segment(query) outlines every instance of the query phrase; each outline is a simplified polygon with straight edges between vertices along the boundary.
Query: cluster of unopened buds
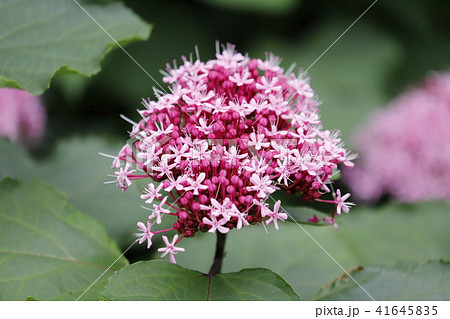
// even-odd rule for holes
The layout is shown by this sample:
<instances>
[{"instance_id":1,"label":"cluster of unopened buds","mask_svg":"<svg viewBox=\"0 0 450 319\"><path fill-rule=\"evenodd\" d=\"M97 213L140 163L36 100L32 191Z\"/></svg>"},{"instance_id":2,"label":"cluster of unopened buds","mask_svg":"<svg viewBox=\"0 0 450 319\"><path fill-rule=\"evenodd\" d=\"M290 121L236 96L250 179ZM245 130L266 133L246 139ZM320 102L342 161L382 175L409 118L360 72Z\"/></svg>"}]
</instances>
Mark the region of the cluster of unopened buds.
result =
<instances>
[{"instance_id":1,"label":"cluster of unopened buds","mask_svg":"<svg viewBox=\"0 0 450 319\"><path fill-rule=\"evenodd\" d=\"M182 238L194 236L198 231L225 234L231 230L258 223L271 224L278 230L278 221L287 219L287 215L277 200L271 209L267 201L275 191L281 189L288 193L296 193L303 201L319 201L332 203L336 206L331 217L325 220L335 225L334 216L348 211L352 203L345 202L349 194L342 196L339 190L333 192L333 200L319 199L323 194L331 192L328 186L339 163L352 167L352 158L344 148L337 131L321 130L317 100L307 78L297 77L290 71L286 72L279 66L279 59L269 53L266 60L252 59L235 51L234 46L228 45L216 53L216 59L205 62L184 58L181 66L167 67L163 81L170 84L170 93L155 90L157 101L143 100L144 109L139 111L141 119L130 132L131 142L127 143L114 158L112 167L117 170L113 176L118 187L124 191L137 179L149 180L140 197L148 206L142 206L151 212L146 222L137 222L140 232L136 234L140 243L147 241L147 248L151 247L153 235L170 231L178 232L171 241L165 236L161 236L167 247L159 249L163 256L169 254L171 263L175 262L174 254L185 249L176 246ZM166 217L174 218L173 226L169 229L153 230ZM309 222L320 222L315 215Z\"/></svg>"}]
</instances>

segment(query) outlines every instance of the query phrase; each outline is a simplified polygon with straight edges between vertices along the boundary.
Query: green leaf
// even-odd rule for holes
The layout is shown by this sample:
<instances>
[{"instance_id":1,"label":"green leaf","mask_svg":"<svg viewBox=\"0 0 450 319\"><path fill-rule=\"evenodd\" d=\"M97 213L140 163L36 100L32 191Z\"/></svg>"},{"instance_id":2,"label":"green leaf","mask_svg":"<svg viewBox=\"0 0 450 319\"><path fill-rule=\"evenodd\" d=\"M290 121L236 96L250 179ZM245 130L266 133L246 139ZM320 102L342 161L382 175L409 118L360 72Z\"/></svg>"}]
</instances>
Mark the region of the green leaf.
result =
<instances>
[{"instance_id":1,"label":"green leaf","mask_svg":"<svg viewBox=\"0 0 450 319\"><path fill-rule=\"evenodd\" d=\"M127 247L133 239L132 235L136 230L136 222L147 219L148 213L140 207L139 189L131 188L126 192L122 192L113 184L102 184L107 181L112 179L106 175L114 172L110 169L111 159L101 156L99 152L115 155L123 145L122 143L109 142L99 138L74 138L62 140L56 147L55 151L45 161L35 162L18 145L12 145L7 139L0 139L0 178L6 176L25 179L39 178L46 181L65 192L70 203L80 210L89 214L105 225L109 233L122 248Z\"/></svg>"},{"instance_id":2,"label":"green leaf","mask_svg":"<svg viewBox=\"0 0 450 319\"><path fill-rule=\"evenodd\" d=\"M137 60L153 79L140 69L135 64L129 57L118 50L111 52L105 59L100 73L91 79L90 85L96 90L106 91L108 95L116 105L128 106L128 111L121 111L128 117L134 120L139 120L139 115L136 111L142 98L153 97L152 86L158 86L153 80L160 84L167 90L167 84L162 83L162 77L160 70L166 68L167 63L171 63L175 59L179 65L182 55L187 56L194 51L195 46L198 46L201 58L205 60L209 57L214 57L214 43L217 39L217 32L209 32L212 21L221 24L213 14L206 17L201 5L186 1L134 1L127 3L147 21L151 21L158 28L151 35L151 40L127 47L127 51ZM117 75L125 75L126 81L123 76Z\"/></svg>"},{"instance_id":3,"label":"green leaf","mask_svg":"<svg viewBox=\"0 0 450 319\"><path fill-rule=\"evenodd\" d=\"M55 74L74 73L90 76L99 72L101 59L117 44L105 33L104 29L122 46L134 41L148 39L151 27L121 3L110 3L102 5L87 4L80 1L81 6L102 26L103 30L72 0L9 0L1 2L0 7L0 74L0 86L5 86L25 89L34 94L41 94L49 87L50 81Z\"/></svg>"},{"instance_id":4,"label":"green leaf","mask_svg":"<svg viewBox=\"0 0 450 319\"><path fill-rule=\"evenodd\" d=\"M127 264L126 258L121 257L121 252L106 232L103 226L87 215L77 211L68 204L64 195L49 185L36 180L25 183L7 178L0 182L0 300L25 300L28 296L41 300L75 300L106 271L100 280L84 294L82 300L97 300L100 292L110 274Z\"/></svg>"},{"instance_id":5,"label":"green leaf","mask_svg":"<svg viewBox=\"0 0 450 319\"><path fill-rule=\"evenodd\" d=\"M39 301L39 300L31 296L30 296L26 298L25 301Z\"/></svg>"},{"instance_id":6,"label":"green leaf","mask_svg":"<svg viewBox=\"0 0 450 319\"><path fill-rule=\"evenodd\" d=\"M124 144L108 142L99 138L72 138L63 141L59 144L50 160L40 165L37 176L47 181L67 193L69 200L77 209L90 214L106 226L107 230L119 244L123 248L129 245L134 238L133 233L137 230L136 222L148 219L148 211L141 208L140 189L136 186L131 187L128 191L124 192L117 188L115 184L104 184L105 181L115 180L107 175L113 174L114 170L110 168L112 160L98 154L101 152L115 156Z\"/></svg>"},{"instance_id":7,"label":"green leaf","mask_svg":"<svg viewBox=\"0 0 450 319\"><path fill-rule=\"evenodd\" d=\"M407 262L403 262L393 267L372 267L365 269L359 269L349 274L377 301L400 300L450 300L450 262L442 261L429 261L425 263ZM318 293L315 299L320 300L372 300L353 280L346 275L337 278L331 285L322 289Z\"/></svg>"},{"instance_id":8,"label":"green leaf","mask_svg":"<svg viewBox=\"0 0 450 319\"><path fill-rule=\"evenodd\" d=\"M5 177L11 177L16 178L25 179L31 176L31 174L36 173L37 169L34 161L32 160L27 152L17 144L13 144L9 139L4 137L0 137L0 180Z\"/></svg>"},{"instance_id":9,"label":"green leaf","mask_svg":"<svg viewBox=\"0 0 450 319\"><path fill-rule=\"evenodd\" d=\"M329 227L311 227L289 223L279 223L280 230L276 231L273 227L252 226L230 231L227 237L226 255L223 266L223 272L232 272L244 268L262 267L270 269L286 279L294 290L301 292L302 300L309 300L319 287L324 286L343 273L343 269L351 269L360 265L385 266L392 266L403 260L417 261L443 258L450 259L450 253L448 246L450 239L448 224L442 221L448 220L449 205L437 201L412 205L389 204L384 207L366 208L357 206L348 213L337 217L339 229L335 230ZM182 266L204 272L208 271L207 267L214 256L214 241L209 233L197 234L193 240L183 240L183 246L187 252L177 256L177 263Z\"/></svg>"},{"instance_id":10,"label":"green leaf","mask_svg":"<svg viewBox=\"0 0 450 319\"><path fill-rule=\"evenodd\" d=\"M299 300L298 296L292 289L281 277L267 269L245 269L235 273L221 274L211 278L197 271L186 269L176 265L160 261L146 261L136 263L124 268L111 277L108 284L102 294L108 300L219 300L223 301L232 300Z\"/></svg>"}]
</instances>

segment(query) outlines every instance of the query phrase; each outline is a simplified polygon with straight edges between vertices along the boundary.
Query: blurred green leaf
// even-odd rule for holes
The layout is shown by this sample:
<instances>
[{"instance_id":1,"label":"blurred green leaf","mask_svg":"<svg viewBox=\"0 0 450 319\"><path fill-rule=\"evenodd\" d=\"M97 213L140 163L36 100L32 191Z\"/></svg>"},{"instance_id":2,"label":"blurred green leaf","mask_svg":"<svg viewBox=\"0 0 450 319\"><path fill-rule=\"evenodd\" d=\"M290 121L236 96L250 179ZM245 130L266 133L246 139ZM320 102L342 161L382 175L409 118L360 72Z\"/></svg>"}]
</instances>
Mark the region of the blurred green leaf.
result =
<instances>
[{"instance_id":1,"label":"blurred green leaf","mask_svg":"<svg viewBox=\"0 0 450 319\"><path fill-rule=\"evenodd\" d=\"M52 157L47 161L40 164L37 176L66 192L70 202L79 209L90 214L105 225L109 232L122 248L128 246L133 239L132 235L137 229L136 225L137 221L147 220L148 212L141 208L140 192L135 187L131 187L128 191L124 192L117 188L115 184L104 184L105 181L116 180L107 174L114 174L114 170L110 168L112 159L99 155L100 152L115 156L123 145L118 143L108 142L99 138L88 137L63 140L58 144Z\"/></svg>"},{"instance_id":2,"label":"blurred green leaf","mask_svg":"<svg viewBox=\"0 0 450 319\"><path fill-rule=\"evenodd\" d=\"M114 173L110 167L112 160L98 154L101 152L115 156L123 145L115 142L108 142L100 138L79 137L60 141L52 155L48 158L39 162L32 161L27 153L22 150L18 145L12 145L7 139L0 139L0 177L8 176L18 178L31 179L36 177L45 180L66 193L70 203L80 210L89 214L104 224L111 235L119 244L123 248L127 247L133 239L132 235L135 231L137 221L148 219L148 213L140 207L141 203L138 190L132 187L126 192L122 192L113 184L104 185L104 181L113 180L106 175Z\"/></svg>"},{"instance_id":3,"label":"blurred green leaf","mask_svg":"<svg viewBox=\"0 0 450 319\"><path fill-rule=\"evenodd\" d=\"M363 19L341 37L334 45L330 47L357 17L331 17L327 20L306 31L303 37L296 41L284 41L278 38L263 37L254 39L254 49L250 51L262 56L268 50L283 58L283 66L286 70L290 64L295 63L297 67L306 70L311 79L311 86L315 91L322 103L320 107L322 120L326 129L341 129L343 139L347 145L351 145L350 136L361 121L367 117L372 111L385 105L389 98L385 89L394 67L400 61L401 53L401 47L390 34Z\"/></svg>"},{"instance_id":4,"label":"blurred green leaf","mask_svg":"<svg viewBox=\"0 0 450 319\"><path fill-rule=\"evenodd\" d=\"M18 145L14 145L10 140L4 137L0 137L0 179L7 177L12 177L16 178L27 179L33 176L37 172L37 168L34 162L26 151Z\"/></svg>"},{"instance_id":5,"label":"blurred green leaf","mask_svg":"<svg viewBox=\"0 0 450 319\"><path fill-rule=\"evenodd\" d=\"M276 274L266 269L245 269L236 273L220 274L211 278L199 272L183 268L177 265L159 261L146 261L136 263L124 268L111 277L108 284L102 294L107 300L194 300L198 301L205 300L227 301L234 300L299 300L298 296L286 282Z\"/></svg>"},{"instance_id":6,"label":"blurred green leaf","mask_svg":"<svg viewBox=\"0 0 450 319\"><path fill-rule=\"evenodd\" d=\"M152 86L161 89L160 85L167 91L169 86L162 81L160 70L166 69L166 65L176 60L179 66L182 54L187 57L194 52L195 46L198 46L200 54L203 60L214 54L214 42L217 38L217 31L210 28L209 20L211 16L205 17L205 12L190 2L178 1L158 1L130 1L126 4L131 7L145 19L152 22L156 26L152 30L152 41L131 44L127 49L130 54L147 72L143 72L128 56L117 50L108 55L102 64L102 72L90 79L92 87L91 94L96 95L100 92L112 98L110 101L118 104L127 111L123 114L136 121L141 116L135 110L142 107L141 102L142 98L154 97Z\"/></svg>"},{"instance_id":7,"label":"blurred green leaf","mask_svg":"<svg viewBox=\"0 0 450 319\"><path fill-rule=\"evenodd\" d=\"M108 278L113 272L128 264L116 245L108 235L103 226L89 216L78 211L68 204L64 195L54 188L37 180L25 183L6 178L0 184L0 300L24 300L30 296L40 300L75 300L106 271L105 275L83 296L82 300L97 300L101 289ZM116 264L109 268L116 260Z\"/></svg>"},{"instance_id":8,"label":"blurred green leaf","mask_svg":"<svg viewBox=\"0 0 450 319\"><path fill-rule=\"evenodd\" d=\"M366 269L360 268L349 273L376 301L401 300L428 300L433 301L450 299L450 262L440 261L429 261L425 263L407 262L403 262L393 267L371 267ZM330 300L372 300L349 276L345 274L334 281L328 286L320 290L314 299L323 301Z\"/></svg>"},{"instance_id":9,"label":"blurred green leaf","mask_svg":"<svg viewBox=\"0 0 450 319\"><path fill-rule=\"evenodd\" d=\"M103 5L87 4L81 1L81 6L102 26L103 30L72 0L5 0L0 5L0 74L0 85L25 89L34 94L42 94L49 86L50 80L55 74L74 73L90 76L99 72L101 59L117 44L105 33L105 29L121 46L131 42L148 39L150 32L150 26L128 9L119 3L110 3Z\"/></svg>"},{"instance_id":10,"label":"blurred green leaf","mask_svg":"<svg viewBox=\"0 0 450 319\"><path fill-rule=\"evenodd\" d=\"M233 272L243 268L262 267L270 269L286 279L292 286L294 290L301 292L302 299L307 300L322 286L327 284L343 273L343 269L351 269L360 265L391 266L402 260L417 261L444 258L450 259L448 244L450 240L447 223L442 221L448 220L449 207L446 203L432 202L413 205L390 204L382 208L376 207L372 208L354 207L348 215L343 215L336 218L340 226L338 230L327 227L311 227L289 223L280 223L280 230L277 231L271 227L253 226L231 231L228 237L223 268L224 272ZM181 266L205 272L214 255L214 240L207 234L197 234L195 238L183 240L183 246L187 252L176 257ZM337 263L332 260L331 255Z\"/></svg>"}]
</instances>

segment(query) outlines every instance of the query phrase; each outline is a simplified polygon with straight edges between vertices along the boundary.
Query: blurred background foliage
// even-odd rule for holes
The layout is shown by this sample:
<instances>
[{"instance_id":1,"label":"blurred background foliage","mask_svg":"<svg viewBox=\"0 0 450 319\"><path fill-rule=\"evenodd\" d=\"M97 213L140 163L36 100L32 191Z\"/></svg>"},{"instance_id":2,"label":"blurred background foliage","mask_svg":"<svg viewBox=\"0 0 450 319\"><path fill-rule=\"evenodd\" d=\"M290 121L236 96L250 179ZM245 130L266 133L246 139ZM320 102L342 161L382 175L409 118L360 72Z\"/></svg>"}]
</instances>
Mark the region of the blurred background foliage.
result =
<instances>
[{"instance_id":1,"label":"blurred background foliage","mask_svg":"<svg viewBox=\"0 0 450 319\"><path fill-rule=\"evenodd\" d=\"M162 83L159 71L174 60L180 61L180 56L192 54L197 44L202 59L213 58L215 51L215 41L235 43L239 51L248 52L251 57L264 57L265 52L271 52L283 58L282 66L286 69L294 62L298 68L307 69L373 1L350 0L330 1L306 0L260 1L248 0L232 1L216 0L182 1L159 1L131 0L124 3L145 20L153 24L152 36L148 41L131 44L125 48L148 72L157 82ZM450 28L448 17L449 1L391 0L377 2L321 59L308 70L312 85L322 101L322 119L326 128L338 128L342 130L344 139L351 143L350 136L356 125L374 109L384 106L389 100L409 86L418 82L432 70L444 70L449 68ZM89 79L73 75L56 78L45 96L50 115L48 140L52 141L65 136L93 133L111 137L125 138L130 125L119 118L120 112L133 119L137 119L136 109L141 107L140 102L143 97L152 96L152 87L157 85L121 50L115 50L104 59L101 73Z\"/></svg>"},{"instance_id":2,"label":"blurred background foliage","mask_svg":"<svg viewBox=\"0 0 450 319\"><path fill-rule=\"evenodd\" d=\"M103 223L123 249L132 242L137 220L146 220L146 211L141 208L137 189L122 193L112 185L102 185L108 179L110 160L99 156L98 152L115 154L125 142L130 125L120 118L119 113L138 121L136 109L141 108L140 99L153 96L152 87L157 86L123 51L116 49L102 61L102 72L90 78L73 75L61 76L53 79L50 89L43 96L48 112L48 127L44 143L30 155L4 141L0 145L2 153L0 173L25 178L40 177L66 192L71 203L79 209L94 216ZM158 83L162 84L160 70L183 55L188 56L197 45L203 61L214 57L216 41L235 44L239 52L247 52L251 57L264 57L265 52L272 52L283 59L282 65L286 70L294 62L299 69L307 69L355 20L374 1L358 0L281 0L232 0L162 1L131 0L123 2L154 27L148 41L130 44L126 49ZM325 129L341 129L346 145L352 147L352 134L358 125L369 117L372 111L385 106L390 100L410 86L416 84L431 71L441 71L450 69L450 22L448 15L450 4L448 0L380 0L319 60L308 71L312 85L322 102L321 115ZM379 207L355 207L350 215L339 218L342 227L336 232L330 227L313 227L312 234L348 269L364 264L377 265L391 265L401 260L450 259L448 248L450 238L442 220L448 220L448 205L444 203L405 205L389 203ZM226 272L248 267L267 267L283 276L307 300L317 289L342 273L341 269L331 260L296 225L284 223L279 232L271 231L268 237L261 227L230 234L229 256L225 263ZM205 271L212 259L214 241L203 238L183 241L188 251L178 258L181 265ZM152 257L143 247L136 247L127 254L131 261ZM288 205L302 205L292 199Z\"/></svg>"}]
</instances>

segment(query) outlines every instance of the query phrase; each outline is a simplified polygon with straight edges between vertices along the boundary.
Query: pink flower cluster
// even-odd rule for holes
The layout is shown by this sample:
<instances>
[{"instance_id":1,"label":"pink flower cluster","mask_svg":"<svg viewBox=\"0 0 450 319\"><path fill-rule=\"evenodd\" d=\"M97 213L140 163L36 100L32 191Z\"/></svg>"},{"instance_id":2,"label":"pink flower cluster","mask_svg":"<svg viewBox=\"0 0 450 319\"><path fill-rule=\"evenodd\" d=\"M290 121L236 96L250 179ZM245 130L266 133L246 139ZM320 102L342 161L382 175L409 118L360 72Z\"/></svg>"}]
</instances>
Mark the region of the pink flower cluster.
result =
<instances>
[{"instance_id":1,"label":"pink flower cluster","mask_svg":"<svg viewBox=\"0 0 450 319\"><path fill-rule=\"evenodd\" d=\"M321 129L319 117L318 103L307 79L296 76L280 67L278 58L269 54L266 60L252 59L235 51L234 46L228 44L221 52L217 52L216 59L205 62L184 58L181 67L168 67L163 81L170 84L170 94L155 90L157 101L143 100L144 109L139 111L142 118L131 130L132 142L125 145L113 161L117 186L124 191L137 179L151 179L140 198L149 206L144 207L151 212L146 223L138 222L141 232L135 235L150 248L153 235L175 229L178 233L171 242L163 235L166 246L158 251L170 255L171 262L175 262L173 254L184 249L175 246L183 237L193 237L197 231L226 234L232 229L264 222L266 226L272 223L278 230L278 221L284 221L288 215L280 208L281 202L277 201L272 210L266 202L276 190L281 189L289 193L295 193L305 201L319 200L322 195L330 191L327 185L338 164L353 165L336 132ZM153 231L152 228L167 216L176 218L172 228ZM340 196L331 202L336 206L335 213L346 212L352 203L345 203Z\"/></svg>"},{"instance_id":2,"label":"pink flower cluster","mask_svg":"<svg viewBox=\"0 0 450 319\"><path fill-rule=\"evenodd\" d=\"M23 90L7 88L0 88L0 136L6 136L13 142L21 143L22 145L30 147L39 142L43 135L45 129L46 119L46 113L39 97L31 95L27 91Z\"/></svg>"},{"instance_id":3,"label":"pink flower cluster","mask_svg":"<svg viewBox=\"0 0 450 319\"><path fill-rule=\"evenodd\" d=\"M357 133L356 145L360 154L360 163L355 169L346 173L347 179L356 196L363 200L371 201L376 200L383 194L390 194L398 200L406 202L413 202L436 199L450 199L450 73L442 73L430 76L419 86L410 90L397 98L385 109L374 115L369 123L365 125Z\"/></svg>"}]
</instances>

